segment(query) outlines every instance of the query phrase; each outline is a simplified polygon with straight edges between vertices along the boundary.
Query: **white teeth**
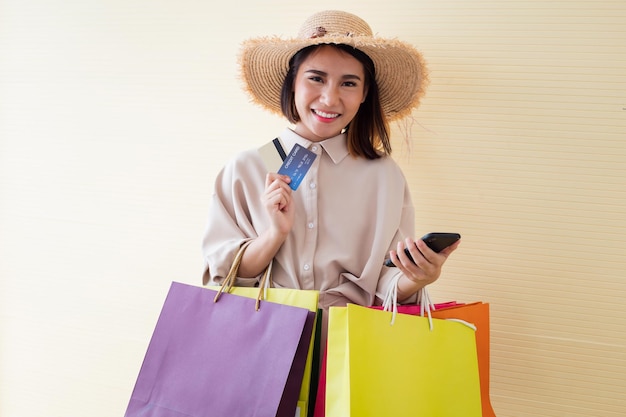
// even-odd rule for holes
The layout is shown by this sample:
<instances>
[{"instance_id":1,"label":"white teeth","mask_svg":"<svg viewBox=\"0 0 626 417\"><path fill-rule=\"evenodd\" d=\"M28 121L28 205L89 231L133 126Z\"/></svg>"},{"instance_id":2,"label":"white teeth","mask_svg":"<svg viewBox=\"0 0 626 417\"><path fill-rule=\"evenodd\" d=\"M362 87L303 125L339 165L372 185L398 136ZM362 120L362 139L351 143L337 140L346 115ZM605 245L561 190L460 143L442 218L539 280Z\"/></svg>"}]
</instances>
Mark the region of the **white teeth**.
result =
<instances>
[{"instance_id":1,"label":"white teeth","mask_svg":"<svg viewBox=\"0 0 626 417\"><path fill-rule=\"evenodd\" d=\"M339 114L333 113L327 113L317 110L313 110L316 114L322 117L327 118L335 118L339 116Z\"/></svg>"}]
</instances>

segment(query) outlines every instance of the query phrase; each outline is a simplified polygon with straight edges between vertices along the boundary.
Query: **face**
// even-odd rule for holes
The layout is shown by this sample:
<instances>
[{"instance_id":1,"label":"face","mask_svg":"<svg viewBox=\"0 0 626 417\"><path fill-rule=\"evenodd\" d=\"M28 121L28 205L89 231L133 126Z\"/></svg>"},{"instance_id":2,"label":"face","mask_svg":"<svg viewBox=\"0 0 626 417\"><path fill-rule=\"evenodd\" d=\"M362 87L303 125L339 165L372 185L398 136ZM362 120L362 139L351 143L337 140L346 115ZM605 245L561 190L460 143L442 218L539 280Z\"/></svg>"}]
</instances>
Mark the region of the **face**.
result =
<instances>
[{"instance_id":1,"label":"face","mask_svg":"<svg viewBox=\"0 0 626 417\"><path fill-rule=\"evenodd\" d=\"M321 46L311 53L300 66L296 75L294 83L295 105L300 118L295 127L295 131L301 136L314 142L318 142L337 135L346 127L356 114L367 93L365 85L365 76L363 66L357 59L346 53L331 46Z\"/></svg>"}]
</instances>

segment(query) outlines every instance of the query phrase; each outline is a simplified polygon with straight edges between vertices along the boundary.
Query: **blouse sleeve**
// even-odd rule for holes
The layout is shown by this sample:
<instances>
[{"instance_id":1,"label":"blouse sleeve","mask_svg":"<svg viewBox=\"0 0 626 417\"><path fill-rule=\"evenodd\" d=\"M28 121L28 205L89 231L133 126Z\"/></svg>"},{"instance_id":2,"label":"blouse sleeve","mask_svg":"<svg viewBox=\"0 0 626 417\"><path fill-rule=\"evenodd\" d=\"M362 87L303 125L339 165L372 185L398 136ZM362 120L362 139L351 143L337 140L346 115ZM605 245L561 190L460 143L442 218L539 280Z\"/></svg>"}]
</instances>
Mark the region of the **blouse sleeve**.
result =
<instances>
[{"instance_id":1,"label":"blouse sleeve","mask_svg":"<svg viewBox=\"0 0 626 417\"><path fill-rule=\"evenodd\" d=\"M407 237L412 237L415 233L415 212L410 193L408 188L408 184L405 183L404 192L404 201L399 226L389 247L387 253L391 250L396 248L397 242L403 240ZM402 274L397 268L383 266L376 290L376 297L380 300L384 300L385 296L389 290L394 278ZM403 300L403 304L413 304L417 302L417 292L407 299Z\"/></svg>"},{"instance_id":2,"label":"blouse sleeve","mask_svg":"<svg viewBox=\"0 0 626 417\"><path fill-rule=\"evenodd\" d=\"M202 241L202 251L204 267L203 276L203 284L218 285L226 276L241 245L246 241L258 236L257 230L264 223L261 202L261 195L264 191L265 171L257 151L248 151L239 155L225 166L219 173L214 184L214 190L211 198L206 226ZM258 278L244 278L238 277L236 282L237 286L252 286L256 283Z\"/></svg>"}]
</instances>

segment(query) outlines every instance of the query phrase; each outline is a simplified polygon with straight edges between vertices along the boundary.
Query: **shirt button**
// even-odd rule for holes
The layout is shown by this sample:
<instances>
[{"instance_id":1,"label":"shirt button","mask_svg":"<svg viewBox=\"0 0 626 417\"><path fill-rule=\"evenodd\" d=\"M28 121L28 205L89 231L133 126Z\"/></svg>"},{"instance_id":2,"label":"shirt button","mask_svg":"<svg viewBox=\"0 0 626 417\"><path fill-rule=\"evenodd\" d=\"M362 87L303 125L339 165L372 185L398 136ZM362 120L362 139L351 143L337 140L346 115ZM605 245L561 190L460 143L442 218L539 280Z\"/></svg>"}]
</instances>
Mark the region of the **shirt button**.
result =
<instances>
[{"instance_id":1,"label":"shirt button","mask_svg":"<svg viewBox=\"0 0 626 417\"><path fill-rule=\"evenodd\" d=\"M314 228L314 224L315 223L312 222L308 223L308 227L309 229L313 229Z\"/></svg>"},{"instance_id":2,"label":"shirt button","mask_svg":"<svg viewBox=\"0 0 626 417\"><path fill-rule=\"evenodd\" d=\"M309 264L305 264L303 267L304 270L307 271L310 269L310 265Z\"/></svg>"},{"instance_id":3,"label":"shirt button","mask_svg":"<svg viewBox=\"0 0 626 417\"><path fill-rule=\"evenodd\" d=\"M312 146L311 150L315 152L319 149L318 148L317 146Z\"/></svg>"},{"instance_id":4,"label":"shirt button","mask_svg":"<svg viewBox=\"0 0 626 417\"><path fill-rule=\"evenodd\" d=\"M315 182L311 182L309 185L309 186L311 189L315 189L316 188L316 184Z\"/></svg>"}]
</instances>

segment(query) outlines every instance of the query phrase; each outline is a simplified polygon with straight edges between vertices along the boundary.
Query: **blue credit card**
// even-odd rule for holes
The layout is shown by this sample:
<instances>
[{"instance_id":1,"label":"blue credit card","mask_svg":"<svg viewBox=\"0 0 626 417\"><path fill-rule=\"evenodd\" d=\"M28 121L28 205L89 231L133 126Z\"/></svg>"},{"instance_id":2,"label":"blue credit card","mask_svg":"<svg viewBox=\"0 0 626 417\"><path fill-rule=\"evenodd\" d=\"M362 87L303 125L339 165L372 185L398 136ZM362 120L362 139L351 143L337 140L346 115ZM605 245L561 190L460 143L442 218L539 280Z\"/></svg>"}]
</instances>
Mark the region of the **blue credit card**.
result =
<instances>
[{"instance_id":1,"label":"blue credit card","mask_svg":"<svg viewBox=\"0 0 626 417\"><path fill-rule=\"evenodd\" d=\"M317 155L311 151L296 143L295 145L285 159L282 165L278 171L279 174L288 176L292 179L289 185L292 190L296 190L302 181L304 177L310 168Z\"/></svg>"}]
</instances>

